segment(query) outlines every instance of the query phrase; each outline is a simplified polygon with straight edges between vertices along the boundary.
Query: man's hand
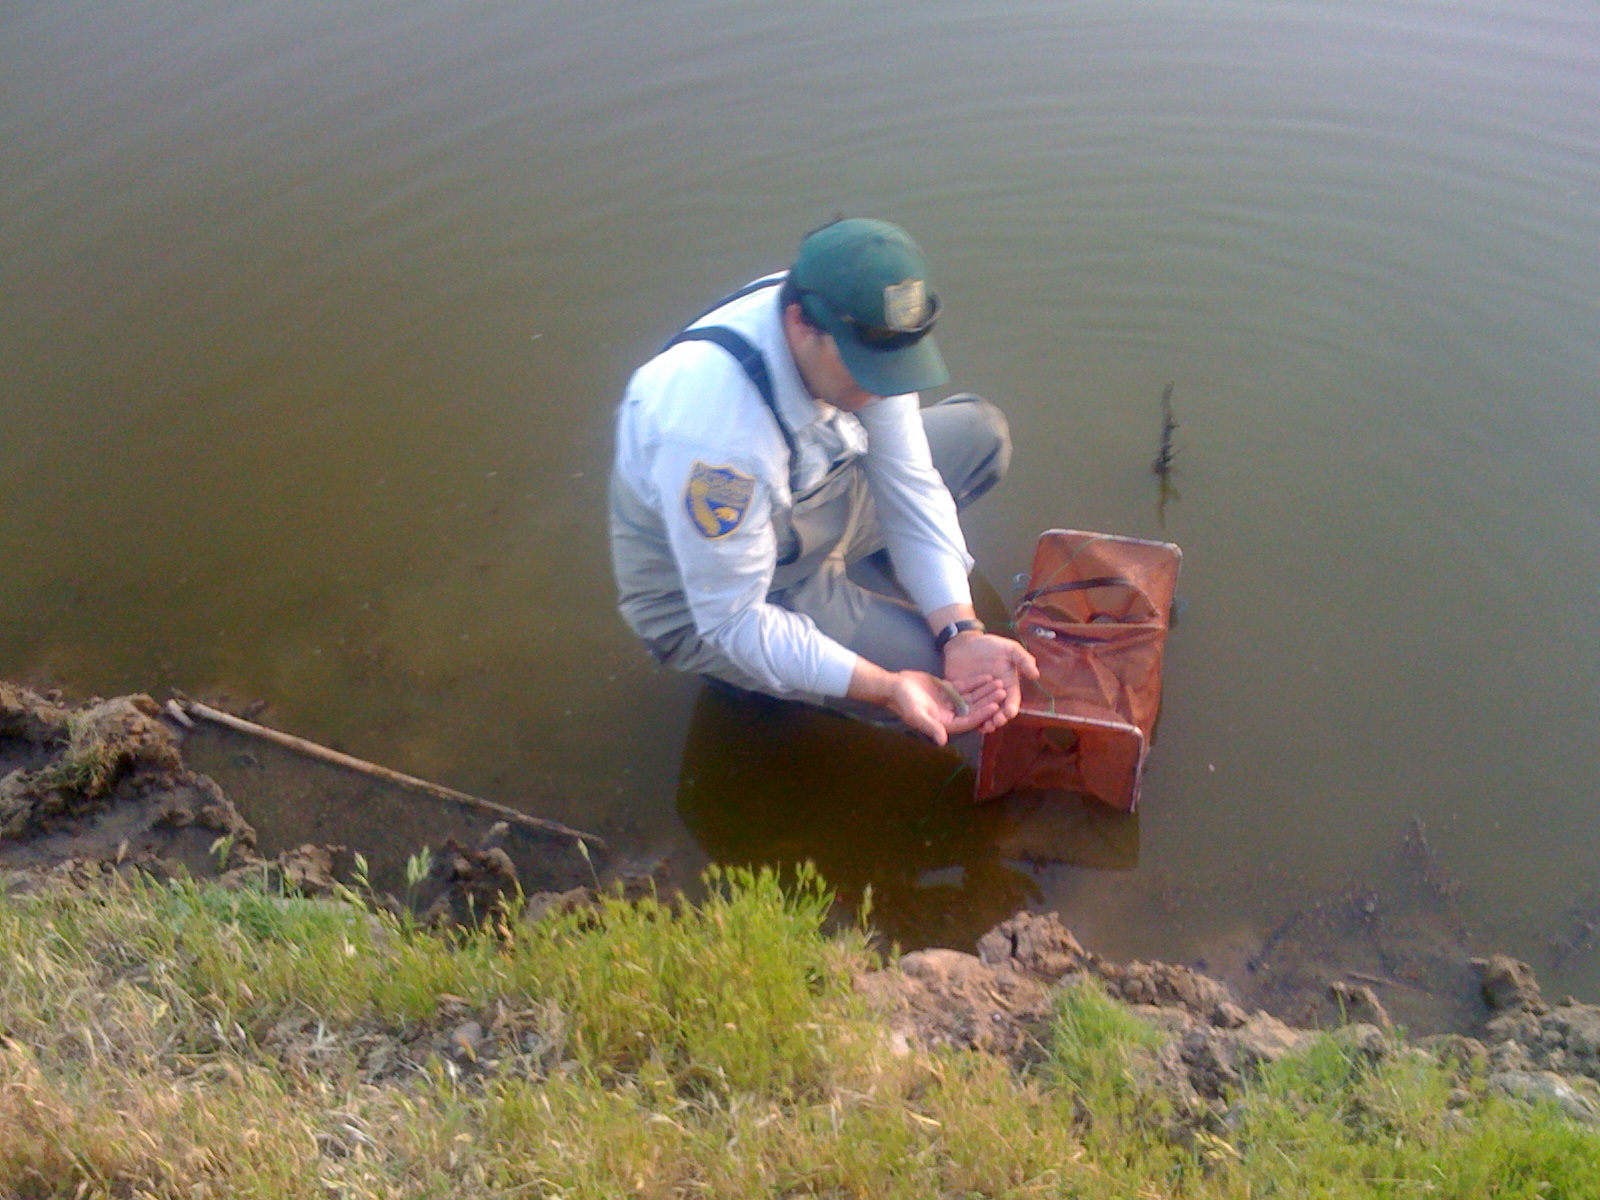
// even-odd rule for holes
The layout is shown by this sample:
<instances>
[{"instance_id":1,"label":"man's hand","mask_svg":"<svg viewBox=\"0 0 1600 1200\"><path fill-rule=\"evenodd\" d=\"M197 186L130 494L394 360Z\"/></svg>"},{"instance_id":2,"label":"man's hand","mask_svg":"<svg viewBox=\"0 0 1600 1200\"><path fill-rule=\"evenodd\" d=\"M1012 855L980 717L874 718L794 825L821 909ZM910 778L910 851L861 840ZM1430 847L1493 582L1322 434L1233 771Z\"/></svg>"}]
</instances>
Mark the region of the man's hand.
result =
<instances>
[{"instance_id":1,"label":"man's hand","mask_svg":"<svg viewBox=\"0 0 1600 1200\"><path fill-rule=\"evenodd\" d=\"M993 720L1000 711L1006 695L1003 685L993 677L973 677L960 686L921 671L888 672L864 659L858 659L848 694L851 699L868 701L891 711L908 727L928 737L937 745L945 745L950 736L978 728Z\"/></svg>"},{"instance_id":2,"label":"man's hand","mask_svg":"<svg viewBox=\"0 0 1600 1200\"><path fill-rule=\"evenodd\" d=\"M978 680L994 680L1004 688L1002 704L979 726L985 734L998 729L1018 713L1022 702L1021 679L1037 680L1040 674L1034 657L1017 642L998 636L973 631L959 634L948 642L944 649L944 675L949 682L964 693L969 685Z\"/></svg>"}]
</instances>

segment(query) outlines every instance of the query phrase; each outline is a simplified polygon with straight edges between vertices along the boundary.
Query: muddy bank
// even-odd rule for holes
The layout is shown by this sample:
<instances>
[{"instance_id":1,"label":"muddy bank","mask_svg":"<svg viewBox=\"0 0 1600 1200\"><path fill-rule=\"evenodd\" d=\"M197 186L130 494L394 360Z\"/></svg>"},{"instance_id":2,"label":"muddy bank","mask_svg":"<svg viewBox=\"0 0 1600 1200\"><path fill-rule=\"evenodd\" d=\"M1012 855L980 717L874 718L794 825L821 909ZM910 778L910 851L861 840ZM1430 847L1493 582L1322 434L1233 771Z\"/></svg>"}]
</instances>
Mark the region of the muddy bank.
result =
<instances>
[{"instance_id":1,"label":"muddy bank","mask_svg":"<svg viewBox=\"0 0 1600 1200\"><path fill-rule=\"evenodd\" d=\"M1370 872L1373 882L1354 882L1336 891L1314 896L1291 910L1263 935L1251 954L1225 973L1245 1003L1265 1009L1296 1025L1329 1025L1341 1019L1341 992L1367 990L1379 996L1397 1024L1428 1032L1463 1031L1486 1019L1472 962L1479 951L1460 910L1460 889L1434 851L1423 822L1414 818L1404 836Z\"/></svg>"},{"instance_id":2,"label":"muddy bank","mask_svg":"<svg viewBox=\"0 0 1600 1200\"><path fill-rule=\"evenodd\" d=\"M78 865L82 868L140 869L155 875L214 875L250 861L256 834L214 781L185 768L177 737L162 717L160 707L148 696L134 695L68 708L55 696L42 696L0 681L0 870L34 870Z\"/></svg>"},{"instance_id":3,"label":"muddy bank","mask_svg":"<svg viewBox=\"0 0 1600 1200\"><path fill-rule=\"evenodd\" d=\"M349 772L296 759L280 748L185 720L182 711L141 694L69 705L60 698L0 681L0 871L33 878L48 872L78 876L138 871L151 876L236 879L268 872L288 891L325 895L338 881L393 893L444 921L511 887L559 891L627 875L629 864L608 862L603 849L581 853L574 838L495 820ZM271 780L264 803L242 809L211 773L194 770L196 759ZM401 848L384 842L382 830L399 824L416 836Z\"/></svg>"},{"instance_id":4,"label":"muddy bank","mask_svg":"<svg viewBox=\"0 0 1600 1200\"><path fill-rule=\"evenodd\" d=\"M435 924L470 923L505 908L508 897L532 896L524 915L591 902L596 887L668 887L668 882L598 852L580 855L573 842L429 807L427 798L397 796L334 772L312 777L274 764L282 751L221 731L202 737L149 697L136 695L76 705L0 682L0 868L22 887L51 873L81 879L111 872L270 880L285 891L325 895L340 883L368 888ZM861 983L901 1036L1026 1057L1056 988L1088 976L1162 1028L1174 1048L1157 1064L1186 1105L1215 1099L1252 1067L1302 1043L1311 1028L1347 1028L1371 1046L1390 1045L1392 1026L1451 1031L1458 1052L1493 1069L1504 1087L1555 1088L1541 1073L1556 1072L1575 1096L1600 1072L1600 1020L1584 1005L1546 1006L1525 967L1475 964L1450 883L1418 824L1401 847L1404 886L1382 894L1356 887L1297 910L1264 937L1257 952L1226 982L1185 965L1110 962L1084 949L1057 919L1020 913L979 939L976 954L934 949L906 955L896 968ZM301 794L278 793L259 813L242 811L211 775L192 768L196 757L248 778L293 782ZM430 811L427 855L417 842L377 856L360 833L419 806ZM278 823L270 853L262 853L259 820Z\"/></svg>"},{"instance_id":5,"label":"muddy bank","mask_svg":"<svg viewBox=\"0 0 1600 1200\"><path fill-rule=\"evenodd\" d=\"M1000 1054L1021 1065L1040 1054L1059 991L1093 980L1154 1030L1156 1043L1133 1067L1139 1086L1171 1103L1178 1124L1222 1132L1234 1116L1241 1085L1262 1067L1308 1046L1320 1030L1328 1030L1347 1050L1374 1061L1397 1055L1421 1055L1455 1070L1460 1103L1488 1090L1535 1102L1551 1102L1582 1124L1600 1125L1600 1008L1567 998L1557 1006L1546 1003L1529 966L1501 955L1469 962L1474 998L1487 1018L1469 1031L1405 1040L1370 985L1335 983L1327 991L1339 1019L1317 1029L1297 1027L1259 1008L1247 1011L1229 986L1186 967L1158 962L1111 963L1084 949L1056 915L1019 914L984 935L975 954L929 949L905 955L894 966L860 978L857 985L878 1006L899 1044L948 1045Z\"/></svg>"}]
</instances>

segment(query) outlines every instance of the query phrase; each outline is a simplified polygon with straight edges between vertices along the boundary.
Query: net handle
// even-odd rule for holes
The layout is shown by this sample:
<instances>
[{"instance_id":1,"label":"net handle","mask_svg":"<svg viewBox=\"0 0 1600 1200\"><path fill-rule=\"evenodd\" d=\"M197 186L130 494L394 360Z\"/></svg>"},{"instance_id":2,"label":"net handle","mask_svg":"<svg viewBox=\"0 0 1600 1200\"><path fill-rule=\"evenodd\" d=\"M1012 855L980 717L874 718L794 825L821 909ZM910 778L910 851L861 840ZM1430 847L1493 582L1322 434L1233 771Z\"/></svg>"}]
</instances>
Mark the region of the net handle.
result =
<instances>
[{"instance_id":1,"label":"net handle","mask_svg":"<svg viewBox=\"0 0 1600 1200\"><path fill-rule=\"evenodd\" d=\"M1119 586L1137 590L1135 584L1129 578L1118 576L1103 576L1049 585L1026 592L1019 600L1019 606L1028 605L1046 595L1105 587Z\"/></svg>"}]
</instances>

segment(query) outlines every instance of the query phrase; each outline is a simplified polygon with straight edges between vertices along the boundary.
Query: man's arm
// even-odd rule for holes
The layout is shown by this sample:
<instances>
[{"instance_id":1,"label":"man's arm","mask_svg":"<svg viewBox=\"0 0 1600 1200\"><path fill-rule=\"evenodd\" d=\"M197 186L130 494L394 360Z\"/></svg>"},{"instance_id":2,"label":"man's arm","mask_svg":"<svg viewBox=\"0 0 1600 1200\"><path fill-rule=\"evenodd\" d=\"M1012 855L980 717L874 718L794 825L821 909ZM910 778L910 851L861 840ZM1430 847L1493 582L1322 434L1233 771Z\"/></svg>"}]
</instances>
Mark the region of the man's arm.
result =
<instances>
[{"instance_id":1,"label":"man's arm","mask_svg":"<svg viewBox=\"0 0 1600 1200\"><path fill-rule=\"evenodd\" d=\"M934 466L915 395L881 398L855 414L868 434L868 451L862 460L896 576L923 615L953 604L970 605L971 595L967 577L973 565L958 518L954 501Z\"/></svg>"},{"instance_id":2,"label":"man's arm","mask_svg":"<svg viewBox=\"0 0 1600 1200\"><path fill-rule=\"evenodd\" d=\"M956 691L932 675L916 671L890 672L860 656L818 630L811 619L766 601L777 553L770 525L770 499L750 477L748 511L716 501L741 498L707 494L708 471L737 469L710 466L697 458L686 465L666 468L667 480L683 476L681 505L666 521L698 632L741 669L776 694L804 692L826 696L846 696L885 708L940 746L950 737L993 721L1005 698L1004 688L992 679L969 675Z\"/></svg>"},{"instance_id":3,"label":"man's arm","mask_svg":"<svg viewBox=\"0 0 1600 1200\"><path fill-rule=\"evenodd\" d=\"M870 436L867 468L896 574L921 609L934 635L953 622L976 619L966 578L972 564L949 491L934 468L915 396L882 399L857 414ZM980 725L985 733L997 729L1021 710L1021 679L1039 677L1034 659L1018 642L976 631L958 634L944 646L944 677L963 692L989 678L1001 683L1005 697L995 714Z\"/></svg>"}]
</instances>

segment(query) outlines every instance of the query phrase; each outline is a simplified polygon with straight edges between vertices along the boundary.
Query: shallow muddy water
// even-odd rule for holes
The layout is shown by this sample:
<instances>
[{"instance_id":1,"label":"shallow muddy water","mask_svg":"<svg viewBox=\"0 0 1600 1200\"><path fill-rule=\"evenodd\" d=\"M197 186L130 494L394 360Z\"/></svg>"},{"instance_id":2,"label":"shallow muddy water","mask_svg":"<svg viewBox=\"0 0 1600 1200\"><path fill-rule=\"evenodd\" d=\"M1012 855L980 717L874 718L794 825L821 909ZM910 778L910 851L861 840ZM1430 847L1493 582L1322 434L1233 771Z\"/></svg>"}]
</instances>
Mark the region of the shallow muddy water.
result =
<instances>
[{"instance_id":1,"label":"shallow muddy water","mask_svg":"<svg viewBox=\"0 0 1600 1200\"><path fill-rule=\"evenodd\" d=\"M1475 938L1535 960L1551 988L1600 995L1600 957L1581 925L1600 909L1599 578L1600 14L1578 1L1283 3L539 3L54 3L20 0L0 21L0 674L100 693L167 688L266 700L275 723L358 754L600 831L641 861L812 857L852 895L871 883L880 922L903 942L963 940L1019 903L1059 909L1089 945L1112 954L1243 962L1310 896L1405 873L1393 850L1420 817ZM612 407L631 368L713 297L790 257L799 234L837 210L886 216L910 227L932 256L953 380L1003 404L1019 444L1012 476L970 515L971 546L1002 593L1051 524L1172 538L1184 546L1184 619L1168 645L1166 707L1137 819L1061 804L967 810L953 761L915 743L784 709L742 713L653 667L614 616L602 513ZM1174 382L1180 452L1163 526L1151 469L1165 383ZM371 833L397 853L429 825L384 818Z\"/></svg>"}]
</instances>

